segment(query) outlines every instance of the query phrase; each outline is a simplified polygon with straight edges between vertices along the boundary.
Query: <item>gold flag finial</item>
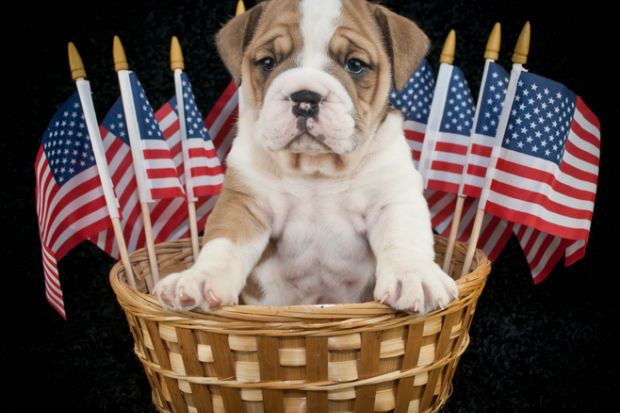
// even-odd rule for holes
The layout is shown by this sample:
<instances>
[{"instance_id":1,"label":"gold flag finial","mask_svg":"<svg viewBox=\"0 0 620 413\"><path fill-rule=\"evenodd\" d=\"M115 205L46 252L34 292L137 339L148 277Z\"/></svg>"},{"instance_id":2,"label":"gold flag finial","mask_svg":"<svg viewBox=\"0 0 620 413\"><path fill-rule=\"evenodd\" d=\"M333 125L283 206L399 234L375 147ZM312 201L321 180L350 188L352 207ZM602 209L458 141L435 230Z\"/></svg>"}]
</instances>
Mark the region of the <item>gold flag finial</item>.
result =
<instances>
[{"instance_id":1,"label":"gold flag finial","mask_svg":"<svg viewBox=\"0 0 620 413\"><path fill-rule=\"evenodd\" d=\"M514 51L512 58L512 63L526 65L530 47L531 31L530 23L531 22L527 21L524 26L518 38Z\"/></svg>"},{"instance_id":2,"label":"gold flag finial","mask_svg":"<svg viewBox=\"0 0 620 413\"><path fill-rule=\"evenodd\" d=\"M238 16L244 13L246 10L243 0L238 0L238 3L237 3L235 16Z\"/></svg>"},{"instance_id":3,"label":"gold flag finial","mask_svg":"<svg viewBox=\"0 0 620 413\"><path fill-rule=\"evenodd\" d=\"M456 34L453 28L448 34L445 41L441 52L440 59L440 63L452 64L454 60L456 44Z\"/></svg>"},{"instance_id":4,"label":"gold flag finial","mask_svg":"<svg viewBox=\"0 0 620 413\"><path fill-rule=\"evenodd\" d=\"M499 58L499 53L501 46L501 24L498 22L496 22L488 39L487 44L485 49L484 58L489 59L495 61Z\"/></svg>"},{"instance_id":5,"label":"gold flag finial","mask_svg":"<svg viewBox=\"0 0 620 413\"><path fill-rule=\"evenodd\" d=\"M185 68L183 56L181 47L177 37L173 36L171 40L170 51L170 66L173 71L177 69L183 70Z\"/></svg>"},{"instance_id":6,"label":"gold flag finial","mask_svg":"<svg viewBox=\"0 0 620 413\"><path fill-rule=\"evenodd\" d=\"M68 54L69 64L71 72L72 78L74 81L79 79L86 78L86 74L83 63L78 51L73 42L68 42Z\"/></svg>"},{"instance_id":7,"label":"gold flag finial","mask_svg":"<svg viewBox=\"0 0 620 413\"><path fill-rule=\"evenodd\" d=\"M115 71L125 70L129 69L125 52L122 44L118 36L114 36L113 45L113 55L115 67Z\"/></svg>"}]
</instances>

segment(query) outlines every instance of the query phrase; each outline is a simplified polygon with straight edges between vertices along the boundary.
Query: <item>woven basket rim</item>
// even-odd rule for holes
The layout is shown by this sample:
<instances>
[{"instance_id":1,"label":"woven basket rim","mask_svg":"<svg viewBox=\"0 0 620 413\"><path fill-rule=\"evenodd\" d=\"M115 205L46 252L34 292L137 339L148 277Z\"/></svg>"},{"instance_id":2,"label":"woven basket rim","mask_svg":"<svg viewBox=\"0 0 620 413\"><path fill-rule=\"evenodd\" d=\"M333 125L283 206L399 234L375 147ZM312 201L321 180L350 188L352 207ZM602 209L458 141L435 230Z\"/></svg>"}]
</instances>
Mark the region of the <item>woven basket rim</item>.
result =
<instances>
[{"instance_id":1,"label":"woven basket rim","mask_svg":"<svg viewBox=\"0 0 620 413\"><path fill-rule=\"evenodd\" d=\"M174 321L180 323L189 318L193 322L221 320L225 319L229 320L254 321L262 323L267 321L278 322L313 319L327 319L392 318L402 316L420 318L421 322L427 316L439 314L444 315L452 312L455 307L461 308L463 303L477 298L479 294L478 285L485 282L491 268L491 263L481 250L477 250L473 260L474 270L456 280L459 291L459 298L450 303L446 308L422 315L398 311L387 305L376 302L337 304L294 305L286 306L267 306L245 305L225 306L211 312L203 312L193 311L177 312L163 308L153 295L141 292L130 287L125 278L125 272L121 262L117 262L110 271L110 283L120 303L124 306L129 306L136 312L150 319ZM176 241L158 244L155 249L170 248L179 248L189 243L188 238ZM145 252L141 249L130 254L130 261ZM465 251L466 245L458 242L454 250ZM436 236L436 242L445 243L443 237ZM311 328L311 325L304 324L304 327Z\"/></svg>"}]
</instances>

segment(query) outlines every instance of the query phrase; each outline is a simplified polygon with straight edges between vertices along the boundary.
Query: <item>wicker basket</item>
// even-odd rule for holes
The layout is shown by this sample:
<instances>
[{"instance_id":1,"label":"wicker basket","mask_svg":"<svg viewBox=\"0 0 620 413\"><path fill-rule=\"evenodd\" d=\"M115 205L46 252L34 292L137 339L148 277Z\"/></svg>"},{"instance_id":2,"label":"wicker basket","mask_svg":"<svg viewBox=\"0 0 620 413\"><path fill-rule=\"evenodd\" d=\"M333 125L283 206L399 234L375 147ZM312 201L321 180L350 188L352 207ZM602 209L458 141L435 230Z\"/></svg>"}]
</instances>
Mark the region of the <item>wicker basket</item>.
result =
<instances>
[{"instance_id":1,"label":"wicker basket","mask_svg":"<svg viewBox=\"0 0 620 413\"><path fill-rule=\"evenodd\" d=\"M443 310L422 316L396 312L387 306L372 302L359 304L276 307L240 306L226 307L210 314L191 312L180 313L164 310L152 296L132 289L127 285L122 265L116 264L111 272L111 284L126 315L135 343L135 353L142 363L151 386L153 402L160 412L309 412L435 412L446 402L451 392L451 381L459 359L469 343L468 332L478 299L490 270L490 263L479 250L474 261L475 271L458 280L459 298ZM189 241L184 240L156 246L162 276L188 267L193 259ZM132 253L131 260L140 284L144 289L144 277L150 276L147 254L143 250ZM453 262L453 274L460 274L465 250L464 245L456 245ZM440 259L445 247L445 239L437 238L436 248Z\"/></svg>"}]
</instances>

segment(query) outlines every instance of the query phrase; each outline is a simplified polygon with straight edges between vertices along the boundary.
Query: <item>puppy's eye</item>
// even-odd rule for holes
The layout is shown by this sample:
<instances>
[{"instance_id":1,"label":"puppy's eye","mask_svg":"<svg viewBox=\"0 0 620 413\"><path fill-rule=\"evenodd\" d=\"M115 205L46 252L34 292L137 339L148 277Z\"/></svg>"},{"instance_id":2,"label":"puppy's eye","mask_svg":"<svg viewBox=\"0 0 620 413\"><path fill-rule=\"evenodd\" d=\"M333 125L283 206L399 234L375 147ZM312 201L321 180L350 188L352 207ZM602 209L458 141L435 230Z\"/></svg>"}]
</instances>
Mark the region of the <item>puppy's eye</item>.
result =
<instances>
[{"instance_id":1,"label":"puppy's eye","mask_svg":"<svg viewBox=\"0 0 620 413\"><path fill-rule=\"evenodd\" d=\"M368 69L368 65L362 61L361 60L352 58L353 59L348 59L345 64L345 69L349 72L353 74L359 75L363 73Z\"/></svg>"},{"instance_id":2,"label":"puppy's eye","mask_svg":"<svg viewBox=\"0 0 620 413\"><path fill-rule=\"evenodd\" d=\"M273 70L277 64L275 59L271 57L267 57L257 61L256 64L260 67L262 71L267 72L269 72Z\"/></svg>"}]
</instances>

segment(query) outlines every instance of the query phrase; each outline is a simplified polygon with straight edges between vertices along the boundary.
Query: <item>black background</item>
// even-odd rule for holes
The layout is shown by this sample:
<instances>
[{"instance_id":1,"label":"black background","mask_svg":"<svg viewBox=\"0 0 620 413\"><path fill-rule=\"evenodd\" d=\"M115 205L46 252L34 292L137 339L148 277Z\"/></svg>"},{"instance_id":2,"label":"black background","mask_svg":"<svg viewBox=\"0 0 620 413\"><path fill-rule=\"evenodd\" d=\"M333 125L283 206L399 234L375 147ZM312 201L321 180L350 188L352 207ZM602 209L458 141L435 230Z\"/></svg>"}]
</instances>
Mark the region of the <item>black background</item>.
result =
<instances>
[{"instance_id":1,"label":"black background","mask_svg":"<svg viewBox=\"0 0 620 413\"><path fill-rule=\"evenodd\" d=\"M117 33L123 41L130 65L137 72L154 107L160 107L173 93L173 80L167 64L170 36L179 36L199 107L206 113L230 79L214 50L213 34L234 13L235 1L116 1L58 2L39 5L19 0L3 12L4 84L8 97L0 114L4 135L0 140L3 187L0 193L3 241L2 253L2 350L0 354L5 380L1 411L153 412L147 382L132 352L132 341L122 313L106 280L113 261L93 246L84 242L59 263L68 319L64 321L45 301L40 251L34 204L34 158L43 132L57 107L74 91L66 58L66 41L73 40L82 54L93 90L97 113L101 119L119 94L112 59L112 36ZM471 328L471 346L462 358L454 380L454 391L445 412L522 411L603 411L609 401L614 405L618 391L620 329L615 319L617 218L613 215L618 175L616 156L619 120L617 74L612 73L617 44L611 10L593 0L569 7L568 2L459 0L397 2L385 0L381 3L417 21L434 43L429 58L435 67L443 40L449 28L456 28L458 40L456 62L465 72L474 91L479 90L484 44L494 21L502 21L504 39L500 62L509 67L510 52L525 19L532 22L532 44L528 69L564 83L581 96L601 120L603 131L600 183L587 258L566 269L558 267L543 284L533 287L524 258L514 238L496 263Z\"/></svg>"}]
</instances>

